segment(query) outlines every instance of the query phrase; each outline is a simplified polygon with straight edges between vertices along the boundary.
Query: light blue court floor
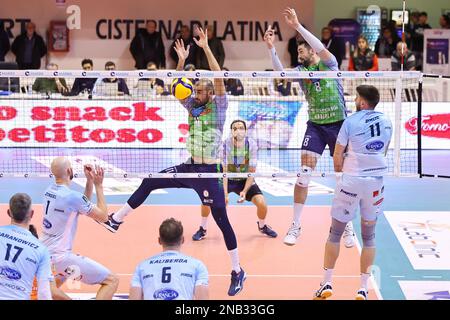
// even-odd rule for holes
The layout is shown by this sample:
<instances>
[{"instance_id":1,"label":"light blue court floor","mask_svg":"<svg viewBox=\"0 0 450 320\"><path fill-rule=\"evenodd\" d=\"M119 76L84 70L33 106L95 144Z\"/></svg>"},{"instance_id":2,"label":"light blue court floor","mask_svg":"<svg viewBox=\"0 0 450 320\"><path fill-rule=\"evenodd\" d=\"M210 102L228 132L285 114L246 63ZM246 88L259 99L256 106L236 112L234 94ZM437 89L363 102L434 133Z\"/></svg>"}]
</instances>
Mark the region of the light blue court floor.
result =
<instances>
[{"instance_id":1,"label":"light blue court floor","mask_svg":"<svg viewBox=\"0 0 450 320\"><path fill-rule=\"evenodd\" d=\"M377 256L374 271L374 277L380 289L383 299L450 299L450 179L418 178L394 178L390 177L385 179L385 197L384 206L385 214L379 218L376 234L377 246ZM51 182L48 178L31 179L17 178L11 179L1 178L0 183L0 202L4 204L8 203L9 197L16 192L26 192L32 196L34 203L40 203L43 190ZM268 223L276 217L270 216L270 206L291 206L292 200L293 180L277 181L258 179L258 183L265 194L269 207ZM147 199L146 204L173 205L191 205L200 204L197 195L191 190L172 189L156 192ZM306 205L313 206L331 206L335 178L315 178ZM131 193L139 184L139 178L120 181L105 181L108 204L124 204ZM354 224L359 241L361 244L359 220L355 219ZM82 192L83 181L74 181L73 188ZM235 205L238 197L231 194L230 203ZM278 241L282 241L284 230L279 230L280 236ZM286 229L289 225L290 221L286 221ZM323 224L330 224L327 219ZM302 228L309 228L306 224Z\"/></svg>"}]
</instances>

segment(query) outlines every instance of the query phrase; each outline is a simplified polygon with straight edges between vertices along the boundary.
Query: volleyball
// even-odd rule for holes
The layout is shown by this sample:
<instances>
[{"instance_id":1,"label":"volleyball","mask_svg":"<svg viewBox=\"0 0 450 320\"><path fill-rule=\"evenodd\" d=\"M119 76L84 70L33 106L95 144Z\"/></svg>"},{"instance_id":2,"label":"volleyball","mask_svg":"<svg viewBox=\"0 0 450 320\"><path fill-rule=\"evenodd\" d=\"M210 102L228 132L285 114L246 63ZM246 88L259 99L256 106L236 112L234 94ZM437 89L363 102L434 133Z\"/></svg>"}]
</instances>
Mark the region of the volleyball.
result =
<instances>
[{"instance_id":1,"label":"volleyball","mask_svg":"<svg viewBox=\"0 0 450 320\"><path fill-rule=\"evenodd\" d=\"M191 81L187 78L183 77L183 78L174 79L171 86L171 91L174 96L179 100L183 100L187 98L192 94L193 90L193 85Z\"/></svg>"}]
</instances>

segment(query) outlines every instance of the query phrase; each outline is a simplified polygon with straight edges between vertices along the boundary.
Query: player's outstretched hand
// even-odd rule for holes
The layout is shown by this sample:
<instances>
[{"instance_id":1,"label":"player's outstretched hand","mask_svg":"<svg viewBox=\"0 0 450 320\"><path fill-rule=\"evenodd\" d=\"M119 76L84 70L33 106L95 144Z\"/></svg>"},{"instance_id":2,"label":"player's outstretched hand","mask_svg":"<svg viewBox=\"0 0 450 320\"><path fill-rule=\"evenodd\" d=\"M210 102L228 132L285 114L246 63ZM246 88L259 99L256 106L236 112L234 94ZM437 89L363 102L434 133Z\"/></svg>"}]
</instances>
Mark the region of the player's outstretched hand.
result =
<instances>
[{"instance_id":1,"label":"player's outstretched hand","mask_svg":"<svg viewBox=\"0 0 450 320\"><path fill-rule=\"evenodd\" d=\"M84 173L86 177L88 182L93 182L94 176L93 172L94 170L93 166L89 164L85 165L84 166Z\"/></svg>"},{"instance_id":2,"label":"player's outstretched hand","mask_svg":"<svg viewBox=\"0 0 450 320\"><path fill-rule=\"evenodd\" d=\"M208 47L208 39L207 37L208 33L208 29L204 30L196 25L195 34L197 34L199 38L198 40L194 37L193 39L196 44L200 47L204 49Z\"/></svg>"},{"instance_id":3,"label":"player's outstretched hand","mask_svg":"<svg viewBox=\"0 0 450 320\"><path fill-rule=\"evenodd\" d=\"M264 40L266 43L269 49L272 49L274 46L274 39L275 41L274 31L271 26L270 24L264 35Z\"/></svg>"},{"instance_id":4,"label":"player's outstretched hand","mask_svg":"<svg viewBox=\"0 0 450 320\"><path fill-rule=\"evenodd\" d=\"M189 55L190 45L188 45L185 49L183 39L177 39L175 42L174 50L175 50L180 60L185 60L187 59Z\"/></svg>"},{"instance_id":5,"label":"player's outstretched hand","mask_svg":"<svg viewBox=\"0 0 450 320\"><path fill-rule=\"evenodd\" d=\"M284 13L286 23L291 27L291 28L296 29L299 24L299 21L296 13L294 9L288 7L288 8L285 9L283 15Z\"/></svg>"},{"instance_id":6,"label":"player's outstretched hand","mask_svg":"<svg viewBox=\"0 0 450 320\"><path fill-rule=\"evenodd\" d=\"M101 167L97 165L95 166L95 170L93 174L93 181L94 185L102 185L104 178L104 169Z\"/></svg>"}]
</instances>

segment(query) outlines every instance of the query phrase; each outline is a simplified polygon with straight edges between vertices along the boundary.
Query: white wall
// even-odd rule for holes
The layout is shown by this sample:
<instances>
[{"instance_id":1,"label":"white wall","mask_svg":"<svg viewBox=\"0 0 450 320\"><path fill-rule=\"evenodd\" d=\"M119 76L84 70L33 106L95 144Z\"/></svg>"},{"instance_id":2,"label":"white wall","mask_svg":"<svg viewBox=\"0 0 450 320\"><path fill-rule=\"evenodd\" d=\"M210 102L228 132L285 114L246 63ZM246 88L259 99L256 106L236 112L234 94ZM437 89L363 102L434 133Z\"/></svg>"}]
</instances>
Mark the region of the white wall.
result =
<instances>
[{"instance_id":1,"label":"white wall","mask_svg":"<svg viewBox=\"0 0 450 320\"><path fill-rule=\"evenodd\" d=\"M135 0L118 3L114 1L102 0L91 1L83 0L66 1L66 5L56 6L56 0L2 0L2 9L0 13L0 19L16 19L27 18L36 22L40 35L45 36L50 20L63 20L67 18L66 7L75 4L81 8L81 30L73 30L70 34L70 53L51 53L49 58L60 65L60 69L78 69L82 58L88 57L94 59L95 69L102 69L104 64L108 60L115 60L119 69L134 69L134 62L129 52L129 46L131 39L122 38L118 40L100 40L96 34L96 23L102 19L132 19L148 19L163 20L167 24L170 19L174 26L177 20L187 23L192 20L205 21L217 21L218 32L223 34L227 21L232 21L237 38L236 42L229 38L223 42L226 54L225 67L236 70L260 70L272 67L267 50L261 38L257 41L250 41L249 28L247 24L244 34L244 41L240 41L241 26L238 21L258 22L262 24L278 22L283 41L277 44L279 54L286 65L288 64L287 41L296 33L285 25L282 10L293 2L286 0L279 0L270 2L233 0L223 1L199 0L183 3L176 1ZM297 0L296 5L301 10L302 22L308 26L313 26L314 6L314 0ZM16 23L15 27L11 30L16 37L20 32L20 24ZM167 52L172 41L164 38ZM173 61L168 57L168 67L173 67ZM131 24L131 37L134 37L134 24ZM14 55L8 54L7 60L14 60ZM101 31L106 33L106 25L102 25ZM127 31L124 23L121 31Z\"/></svg>"}]
</instances>

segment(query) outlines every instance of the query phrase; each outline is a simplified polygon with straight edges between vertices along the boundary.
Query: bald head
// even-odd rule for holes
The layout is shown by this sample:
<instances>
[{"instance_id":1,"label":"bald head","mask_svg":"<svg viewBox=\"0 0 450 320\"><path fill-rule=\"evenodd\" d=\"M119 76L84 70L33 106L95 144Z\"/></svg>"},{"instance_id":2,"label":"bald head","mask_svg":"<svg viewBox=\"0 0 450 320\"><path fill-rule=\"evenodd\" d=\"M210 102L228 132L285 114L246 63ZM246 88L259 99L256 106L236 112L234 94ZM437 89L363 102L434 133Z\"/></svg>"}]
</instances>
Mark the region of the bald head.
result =
<instances>
[{"instance_id":1,"label":"bald head","mask_svg":"<svg viewBox=\"0 0 450 320\"><path fill-rule=\"evenodd\" d=\"M51 171L53 175L54 175L56 179L70 179L70 181L73 177L73 173L70 162L67 158L63 157L57 157L52 161L51 166Z\"/></svg>"}]
</instances>

